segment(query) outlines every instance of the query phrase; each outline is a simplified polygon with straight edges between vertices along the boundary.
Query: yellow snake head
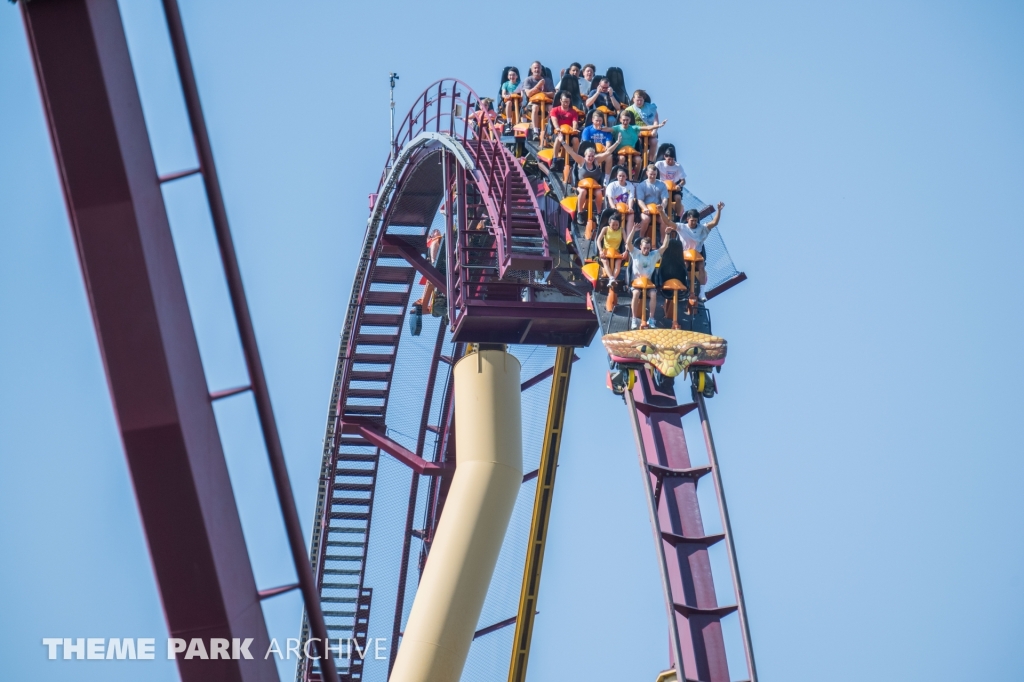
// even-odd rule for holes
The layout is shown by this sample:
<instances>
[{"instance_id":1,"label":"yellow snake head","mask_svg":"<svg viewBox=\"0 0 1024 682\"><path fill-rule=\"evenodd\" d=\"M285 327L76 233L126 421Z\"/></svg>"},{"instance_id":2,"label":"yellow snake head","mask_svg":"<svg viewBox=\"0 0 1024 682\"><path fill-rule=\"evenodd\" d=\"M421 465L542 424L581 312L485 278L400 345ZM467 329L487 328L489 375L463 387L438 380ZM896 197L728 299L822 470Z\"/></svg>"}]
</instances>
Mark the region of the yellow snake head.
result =
<instances>
[{"instance_id":1,"label":"yellow snake head","mask_svg":"<svg viewBox=\"0 0 1024 682\"><path fill-rule=\"evenodd\" d=\"M645 362L657 369L663 376L674 377L686 373L692 365L705 366L723 365L728 343L722 338L692 331L653 328L621 332L606 335L601 339L612 359L621 363Z\"/></svg>"}]
</instances>

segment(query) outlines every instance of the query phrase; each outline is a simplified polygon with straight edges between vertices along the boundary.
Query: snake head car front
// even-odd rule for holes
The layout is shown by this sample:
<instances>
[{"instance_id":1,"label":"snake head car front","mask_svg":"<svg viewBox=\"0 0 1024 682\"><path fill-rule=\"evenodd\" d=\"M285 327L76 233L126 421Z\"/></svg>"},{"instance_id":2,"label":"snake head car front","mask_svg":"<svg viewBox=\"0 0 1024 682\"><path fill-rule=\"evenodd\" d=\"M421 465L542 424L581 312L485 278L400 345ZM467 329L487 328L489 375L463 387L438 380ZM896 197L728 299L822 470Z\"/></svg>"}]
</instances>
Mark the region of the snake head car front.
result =
<instances>
[{"instance_id":1,"label":"snake head car front","mask_svg":"<svg viewBox=\"0 0 1024 682\"><path fill-rule=\"evenodd\" d=\"M724 362L728 344L723 338L692 331L664 329L643 329L604 335L602 341L612 360L621 364L648 364L667 377L675 377L686 373L692 368L721 366Z\"/></svg>"}]
</instances>

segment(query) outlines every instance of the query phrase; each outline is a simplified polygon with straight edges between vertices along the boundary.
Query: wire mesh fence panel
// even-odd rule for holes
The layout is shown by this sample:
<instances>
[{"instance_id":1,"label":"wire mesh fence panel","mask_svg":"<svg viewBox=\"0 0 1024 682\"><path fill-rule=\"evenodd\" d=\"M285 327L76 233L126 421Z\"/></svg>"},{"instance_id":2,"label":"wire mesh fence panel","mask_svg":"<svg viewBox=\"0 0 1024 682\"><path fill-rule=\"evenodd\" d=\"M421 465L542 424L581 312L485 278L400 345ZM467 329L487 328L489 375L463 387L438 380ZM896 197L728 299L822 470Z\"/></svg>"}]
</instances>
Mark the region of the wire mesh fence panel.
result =
<instances>
[{"instance_id":1,"label":"wire mesh fence panel","mask_svg":"<svg viewBox=\"0 0 1024 682\"><path fill-rule=\"evenodd\" d=\"M473 642L462 678L466 682L487 682L507 677L516 622L509 622L518 612L524 567L530 534L537 479L533 478L524 483L520 490L477 627L478 632L500 624L509 623L501 628L479 636ZM528 475L536 471L539 466L550 395L551 378L547 378L524 391L522 395L523 459L524 474ZM510 350L523 363L522 378L524 382L551 368L554 361L555 349L535 346L514 346Z\"/></svg>"}]
</instances>

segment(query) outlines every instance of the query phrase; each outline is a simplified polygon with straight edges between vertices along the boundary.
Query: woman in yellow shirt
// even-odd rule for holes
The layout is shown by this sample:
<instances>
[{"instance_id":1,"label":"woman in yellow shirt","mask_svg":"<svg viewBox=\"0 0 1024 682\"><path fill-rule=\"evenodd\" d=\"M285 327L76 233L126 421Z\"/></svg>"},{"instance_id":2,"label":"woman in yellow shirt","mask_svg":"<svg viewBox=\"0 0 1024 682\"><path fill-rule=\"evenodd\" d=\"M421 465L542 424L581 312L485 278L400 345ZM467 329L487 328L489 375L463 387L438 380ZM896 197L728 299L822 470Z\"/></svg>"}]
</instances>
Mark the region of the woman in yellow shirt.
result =
<instances>
[{"instance_id":1,"label":"woman in yellow shirt","mask_svg":"<svg viewBox=\"0 0 1024 682\"><path fill-rule=\"evenodd\" d=\"M600 250L600 260L606 277L612 282L617 281L622 263L622 254L620 249L623 239L623 233L620 214L614 209L609 209L605 211L607 215L607 224L601 229L596 240Z\"/></svg>"}]
</instances>

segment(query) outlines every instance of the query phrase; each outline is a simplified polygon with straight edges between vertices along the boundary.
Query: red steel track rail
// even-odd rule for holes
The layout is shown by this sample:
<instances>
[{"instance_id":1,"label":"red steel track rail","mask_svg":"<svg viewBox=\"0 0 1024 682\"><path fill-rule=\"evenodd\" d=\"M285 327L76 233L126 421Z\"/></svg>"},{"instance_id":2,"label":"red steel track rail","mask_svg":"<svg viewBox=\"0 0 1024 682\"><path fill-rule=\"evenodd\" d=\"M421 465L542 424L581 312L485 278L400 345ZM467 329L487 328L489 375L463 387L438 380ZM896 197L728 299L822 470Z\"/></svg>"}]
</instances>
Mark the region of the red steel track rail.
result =
<instances>
[{"instance_id":1,"label":"red steel track rail","mask_svg":"<svg viewBox=\"0 0 1024 682\"><path fill-rule=\"evenodd\" d=\"M270 646L259 600L287 591L293 586L257 591L212 410L212 400L252 390L300 587L317 633L326 633L305 547L234 248L176 0L163 0L200 168L158 177L116 0L49 0L21 5L103 359L170 632L175 637L253 638L258 651ZM207 387L159 184L196 173L202 173L249 378L249 386L211 393ZM275 661L258 656L250 660L177 660L182 680L277 680ZM336 679L333 663L327 664L328 677Z\"/></svg>"},{"instance_id":2,"label":"red steel track rail","mask_svg":"<svg viewBox=\"0 0 1024 682\"><path fill-rule=\"evenodd\" d=\"M475 128L469 117L480 98L463 82L446 78L429 86L416 100L399 127L394 155L387 159L365 233L340 342L329 409L310 558L324 604L352 604L369 592L365 586L366 563L381 452L412 468L392 643L398 643L413 534L417 532L429 537L443 506L455 457L452 424L450 372L464 342L488 342L587 345L598 327L582 296L537 301L534 294L550 287L529 273L551 269L547 228L533 189L521 165L489 127ZM421 275L447 295L450 327L438 329L431 358L424 367L425 386L400 387L404 397L423 398L414 451L390 439L389 409L395 390L395 369L404 351L401 342L416 277ZM444 266L428 261L425 235L441 206L445 208ZM332 637L352 635L357 612L333 607L325 608ZM415 504L423 475L429 477L427 528L413 530ZM427 424L436 384L448 386L441 398L441 424ZM297 669L297 680L319 680L316 663L303 659ZM353 660L346 675L356 680L362 674L361 663ZM434 452L424 452L428 428L436 433ZM453 358L440 355L446 338L456 345ZM310 633L305 623L299 640L304 644Z\"/></svg>"},{"instance_id":3,"label":"red steel track rail","mask_svg":"<svg viewBox=\"0 0 1024 682\"><path fill-rule=\"evenodd\" d=\"M658 389L648 369L635 369L637 380L632 390L624 395L637 445L661 575L669 626L671 662L679 682L731 682L721 619L735 612L738 616L749 682L757 682L757 675L729 516L703 395L695 394L691 403L677 404L674 388ZM727 549L736 604L718 606L708 548L723 540ZM698 482L707 474L713 478L724 533L706 535L696 494ZM682 424L683 415L698 411L710 466L693 466ZM622 305L612 313L604 312L605 295L594 292L594 305L602 324L602 334L623 331L628 321L628 306ZM709 300L746 280L745 273L725 270L717 273L709 264L709 275L718 283L704 293ZM595 245L586 238L580 225L562 213L562 218L581 259L594 253ZM540 172L546 175L559 201L576 191L539 161ZM687 192L688 201L695 202L701 221L714 211ZM528 144L528 151L536 157L534 148Z\"/></svg>"}]
</instances>

